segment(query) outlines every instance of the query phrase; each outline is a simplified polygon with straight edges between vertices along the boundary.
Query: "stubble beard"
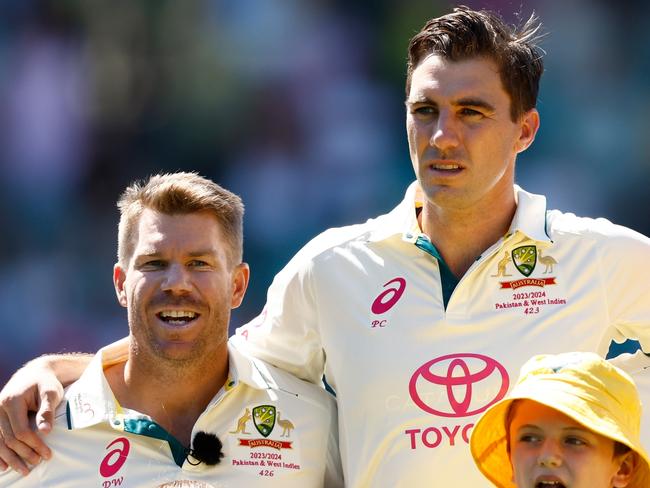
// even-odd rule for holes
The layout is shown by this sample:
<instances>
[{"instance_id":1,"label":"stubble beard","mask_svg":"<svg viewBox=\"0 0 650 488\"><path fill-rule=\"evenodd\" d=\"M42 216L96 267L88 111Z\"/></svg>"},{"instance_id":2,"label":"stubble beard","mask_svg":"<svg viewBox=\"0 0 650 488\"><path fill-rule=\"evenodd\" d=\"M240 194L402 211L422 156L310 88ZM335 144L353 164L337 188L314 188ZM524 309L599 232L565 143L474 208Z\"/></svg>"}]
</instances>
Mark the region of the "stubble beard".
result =
<instances>
[{"instance_id":1,"label":"stubble beard","mask_svg":"<svg viewBox=\"0 0 650 488\"><path fill-rule=\"evenodd\" d=\"M151 328L146 326L147 319L145 314L133 314L130 319L131 337L131 359L144 369L160 379L173 380L186 377L188 373L207 373L210 364L216 363L215 353L220 345L227 342L228 333L229 309L226 313L219 311L213 311L213 317L208 317L210 325L204 329L194 341L193 347L183 356L169 354L161 344Z\"/></svg>"}]
</instances>

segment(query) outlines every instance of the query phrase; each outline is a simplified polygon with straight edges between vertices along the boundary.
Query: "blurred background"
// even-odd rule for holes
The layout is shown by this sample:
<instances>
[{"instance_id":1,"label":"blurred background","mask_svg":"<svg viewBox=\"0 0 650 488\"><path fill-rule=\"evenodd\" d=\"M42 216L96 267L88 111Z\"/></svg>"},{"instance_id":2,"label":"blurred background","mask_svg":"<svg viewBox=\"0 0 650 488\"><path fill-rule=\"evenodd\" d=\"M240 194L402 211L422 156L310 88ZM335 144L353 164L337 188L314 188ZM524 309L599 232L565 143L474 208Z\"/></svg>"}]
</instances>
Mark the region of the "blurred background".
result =
<instances>
[{"instance_id":1,"label":"blurred background","mask_svg":"<svg viewBox=\"0 0 650 488\"><path fill-rule=\"evenodd\" d=\"M195 170L241 195L246 203L245 258L252 266L252 281L245 303L233 316L233 328L254 317L261 310L271 278L304 243L324 228L358 222L392 209L413 177L404 132L403 90L407 41L429 18L448 12L451 2L403 0L349 1L333 0L0 0L0 330L0 385L21 364L40 353L60 351L92 351L127 334L126 313L116 302L112 282L118 215L114 201L129 182L159 171ZM602 216L650 235L650 135L647 124L650 107L650 2L581 0L549 1L465 1L469 6L496 9L512 24L537 11L548 35L541 45L547 52L539 102L542 124L535 143L518 161L518 182L529 191L548 194L549 206L588 216Z\"/></svg>"}]
</instances>

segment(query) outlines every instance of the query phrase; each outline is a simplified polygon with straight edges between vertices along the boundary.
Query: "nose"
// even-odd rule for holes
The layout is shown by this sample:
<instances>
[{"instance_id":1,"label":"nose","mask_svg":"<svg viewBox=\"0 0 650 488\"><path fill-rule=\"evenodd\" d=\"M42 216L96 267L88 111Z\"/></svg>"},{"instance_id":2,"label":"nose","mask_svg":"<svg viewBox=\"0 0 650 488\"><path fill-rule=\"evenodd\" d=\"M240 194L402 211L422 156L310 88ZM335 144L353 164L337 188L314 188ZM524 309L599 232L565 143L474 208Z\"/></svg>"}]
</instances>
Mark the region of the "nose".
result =
<instances>
[{"instance_id":1,"label":"nose","mask_svg":"<svg viewBox=\"0 0 650 488\"><path fill-rule=\"evenodd\" d=\"M546 440L541 447L539 454L538 461L540 466L545 467L559 467L562 463L562 458L561 453L559 447L556 442L550 440Z\"/></svg>"},{"instance_id":2,"label":"nose","mask_svg":"<svg viewBox=\"0 0 650 488\"><path fill-rule=\"evenodd\" d=\"M162 286L163 291L179 294L189 293L191 290L191 282L189 272L182 264L173 264L168 266L161 286Z\"/></svg>"},{"instance_id":3,"label":"nose","mask_svg":"<svg viewBox=\"0 0 650 488\"><path fill-rule=\"evenodd\" d=\"M444 152L445 151L457 147L459 144L458 128L452 114L441 110L434 125L433 132L430 139L430 145Z\"/></svg>"}]
</instances>

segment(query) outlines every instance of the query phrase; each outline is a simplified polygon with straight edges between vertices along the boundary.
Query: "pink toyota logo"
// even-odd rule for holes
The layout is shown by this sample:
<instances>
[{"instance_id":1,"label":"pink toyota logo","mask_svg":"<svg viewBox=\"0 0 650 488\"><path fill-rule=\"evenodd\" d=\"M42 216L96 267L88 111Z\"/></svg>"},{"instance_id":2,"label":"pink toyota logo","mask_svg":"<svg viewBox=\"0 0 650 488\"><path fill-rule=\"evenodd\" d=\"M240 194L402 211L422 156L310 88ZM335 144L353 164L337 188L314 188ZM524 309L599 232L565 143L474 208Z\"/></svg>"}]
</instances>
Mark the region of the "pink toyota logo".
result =
<instances>
[{"instance_id":1,"label":"pink toyota logo","mask_svg":"<svg viewBox=\"0 0 650 488\"><path fill-rule=\"evenodd\" d=\"M409 384L409 393L415 404L424 411L436 416L447 417L466 417L478 414L486 410L490 406L503 398L508 391L509 383L509 377L505 368L495 360L483 355L471 353L458 353L439 357L427 362L418 368L411 377ZM444 397L450 408L443 411L432 407L433 399ZM475 387L480 387L481 394L476 396ZM484 391L490 392L485 396Z\"/></svg>"}]
</instances>

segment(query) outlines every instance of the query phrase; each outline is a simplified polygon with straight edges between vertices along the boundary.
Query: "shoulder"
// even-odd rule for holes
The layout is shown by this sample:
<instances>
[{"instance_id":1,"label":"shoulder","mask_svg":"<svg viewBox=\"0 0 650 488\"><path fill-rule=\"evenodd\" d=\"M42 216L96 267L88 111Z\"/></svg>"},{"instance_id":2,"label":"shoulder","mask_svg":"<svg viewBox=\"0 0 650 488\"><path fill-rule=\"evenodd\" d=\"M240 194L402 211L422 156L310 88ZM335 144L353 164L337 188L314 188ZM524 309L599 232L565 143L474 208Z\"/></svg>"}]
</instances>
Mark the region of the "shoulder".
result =
<instances>
[{"instance_id":1,"label":"shoulder","mask_svg":"<svg viewBox=\"0 0 650 488\"><path fill-rule=\"evenodd\" d=\"M377 229L381 229L386 215L370 219L363 223L327 229L312 239L300 249L274 278L271 290L275 290L279 286L285 287L291 283L303 284L305 279L309 280L314 271L328 265L332 258L352 248L366 245L372 238Z\"/></svg>"},{"instance_id":2,"label":"shoulder","mask_svg":"<svg viewBox=\"0 0 650 488\"><path fill-rule=\"evenodd\" d=\"M265 362L257 359L258 367L266 368L267 372L273 379L274 384L280 390L290 394L299 402L304 403L305 407L313 408L319 410L330 411L336 407L336 403L334 397L322 387L310 382L300 379L289 373Z\"/></svg>"},{"instance_id":3,"label":"shoulder","mask_svg":"<svg viewBox=\"0 0 650 488\"><path fill-rule=\"evenodd\" d=\"M279 284L298 278L298 280L310 272L316 263L321 263L342 250L348 249L357 245L365 246L369 242L382 240L396 234L401 234L410 223L409 219L415 220L415 195L417 186L415 182L406 191L405 197L398 205L388 212L369 219L362 223L330 228L317 235L304 245L275 277L274 283Z\"/></svg>"},{"instance_id":4,"label":"shoulder","mask_svg":"<svg viewBox=\"0 0 650 488\"><path fill-rule=\"evenodd\" d=\"M310 382L302 380L293 375L262 360L254 357L245 352L231 340L229 346L229 352L235 361L237 373L244 382L257 389L276 391L277 396L284 398L284 400L301 405L301 409L307 411L312 408L316 414L321 415L326 411L332 411L335 407L335 398L322 387Z\"/></svg>"},{"instance_id":5,"label":"shoulder","mask_svg":"<svg viewBox=\"0 0 650 488\"><path fill-rule=\"evenodd\" d=\"M337 248L345 247L354 242L363 242L368 240L376 229L381 228L383 222L387 216L383 215L378 217L369 219L366 222L352 225L331 228L319 234L307 243L294 257L289 264L294 262L301 263L310 262L322 255L325 255Z\"/></svg>"},{"instance_id":6,"label":"shoulder","mask_svg":"<svg viewBox=\"0 0 650 488\"><path fill-rule=\"evenodd\" d=\"M602 245L607 249L636 249L650 251L650 238L627 227L613 223L605 218L599 218L579 217L572 213L565 213L558 210L549 210L546 215L547 219L546 224L549 237L554 241L562 238L589 240L596 244Z\"/></svg>"}]
</instances>

